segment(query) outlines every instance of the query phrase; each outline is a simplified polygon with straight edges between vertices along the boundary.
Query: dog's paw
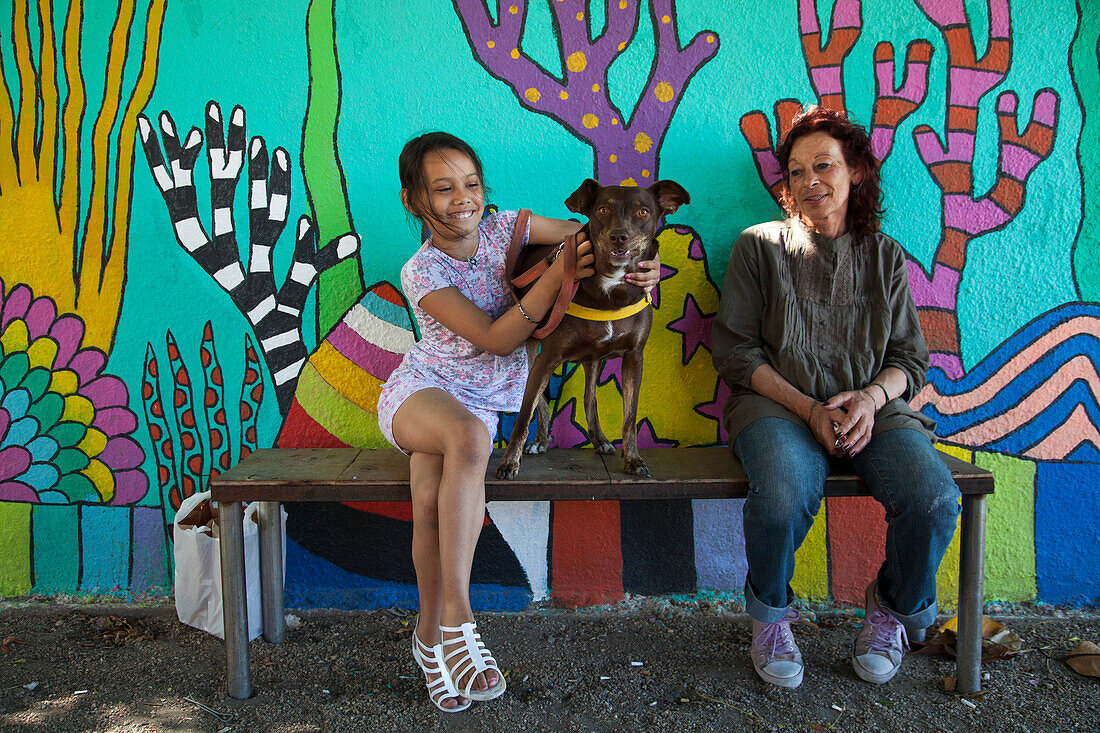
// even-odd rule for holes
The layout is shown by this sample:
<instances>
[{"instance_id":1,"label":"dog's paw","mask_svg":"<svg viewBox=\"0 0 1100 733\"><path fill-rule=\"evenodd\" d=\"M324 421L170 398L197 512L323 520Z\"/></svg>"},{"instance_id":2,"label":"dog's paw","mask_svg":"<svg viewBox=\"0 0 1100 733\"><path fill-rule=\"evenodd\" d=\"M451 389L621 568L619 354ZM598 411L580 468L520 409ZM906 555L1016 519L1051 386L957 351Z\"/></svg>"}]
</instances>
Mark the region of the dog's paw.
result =
<instances>
[{"instance_id":1,"label":"dog's paw","mask_svg":"<svg viewBox=\"0 0 1100 733\"><path fill-rule=\"evenodd\" d=\"M593 446L598 454L607 455L613 455L616 451L616 447L609 441L605 439L593 441Z\"/></svg>"},{"instance_id":2,"label":"dog's paw","mask_svg":"<svg viewBox=\"0 0 1100 733\"><path fill-rule=\"evenodd\" d=\"M509 480L514 478L518 475L519 467L519 461L514 462L502 461L498 466L496 470L496 477L500 479L505 479Z\"/></svg>"},{"instance_id":3,"label":"dog's paw","mask_svg":"<svg viewBox=\"0 0 1100 733\"><path fill-rule=\"evenodd\" d=\"M651 474L646 463L640 458L635 459L624 459L624 471L629 474L633 475L649 477Z\"/></svg>"},{"instance_id":4,"label":"dog's paw","mask_svg":"<svg viewBox=\"0 0 1100 733\"><path fill-rule=\"evenodd\" d=\"M529 455L535 455L546 454L548 447L547 443L541 442L532 442L525 445L524 452Z\"/></svg>"}]
</instances>

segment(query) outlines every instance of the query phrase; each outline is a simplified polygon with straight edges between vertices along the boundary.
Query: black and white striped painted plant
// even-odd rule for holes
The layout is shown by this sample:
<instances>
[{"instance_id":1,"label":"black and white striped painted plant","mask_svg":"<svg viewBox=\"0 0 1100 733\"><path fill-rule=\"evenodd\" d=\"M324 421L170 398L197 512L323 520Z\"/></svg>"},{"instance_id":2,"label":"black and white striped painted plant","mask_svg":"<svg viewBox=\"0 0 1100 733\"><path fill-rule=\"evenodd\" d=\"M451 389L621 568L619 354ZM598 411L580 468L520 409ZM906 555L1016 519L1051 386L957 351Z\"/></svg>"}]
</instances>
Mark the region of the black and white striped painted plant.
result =
<instances>
[{"instance_id":1,"label":"black and white striped painted plant","mask_svg":"<svg viewBox=\"0 0 1100 733\"><path fill-rule=\"evenodd\" d=\"M241 261L233 215L235 195L245 157L245 112L240 106L235 107L225 130L220 107L213 100L207 104L205 126L211 185L212 237L200 219L193 171L203 144L203 134L194 126L181 144L174 121L167 112L161 112L159 140L150 120L142 114L137 120L149 169L166 203L177 241L227 294L252 326L273 382L281 414L287 414L307 352L302 335L302 312L308 293L319 273L359 253L359 235L349 232L316 249L316 229L308 216L299 217L293 260L283 284L277 288L272 266L272 252L285 227L290 204L291 182L291 160L285 148L277 147L270 159L264 139L255 135L248 145L249 258L247 269Z\"/></svg>"}]
</instances>

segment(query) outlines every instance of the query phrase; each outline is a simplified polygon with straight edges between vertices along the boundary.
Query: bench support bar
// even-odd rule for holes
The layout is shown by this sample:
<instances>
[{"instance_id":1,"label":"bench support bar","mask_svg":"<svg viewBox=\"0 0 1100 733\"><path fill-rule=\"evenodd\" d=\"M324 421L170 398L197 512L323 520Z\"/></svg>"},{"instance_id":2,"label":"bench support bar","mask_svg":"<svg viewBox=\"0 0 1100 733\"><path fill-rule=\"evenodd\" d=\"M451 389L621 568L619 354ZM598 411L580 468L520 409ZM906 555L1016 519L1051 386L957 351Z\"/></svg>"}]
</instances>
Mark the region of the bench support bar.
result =
<instances>
[{"instance_id":1,"label":"bench support bar","mask_svg":"<svg viewBox=\"0 0 1100 733\"><path fill-rule=\"evenodd\" d=\"M962 508L960 548L959 600L957 638L957 673L956 690L963 694L970 694L980 691L983 601L984 595L984 546L986 515L986 496L982 494L962 496Z\"/></svg>"},{"instance_id":2,"label":"bench support bar","mask_svg":"<svg viewBox=\"0 0 1100 733\"><path fill-rule=\"evenodd\" d=\"M224 637L227 657L227 680L228 694L235 699L245 699L252 696L249 662L247 597L245 575L243 524L242 506L240 502L219 503L220 554L223 604ZM280 605L282 605L280 587Z\"/></svg>"},{"instance_id":3,"label":"bench support bar","mask_svg":"<svg viewBox=\"0 0 1100 733\"><path fill-rule=\"evenodd\" d=\"M281 644L285 639L285 631L283 573L283 544L280 502L264 501L260 503L258 515L263 632L264 639L270 643Z\"/></svg>"}]
</instances>

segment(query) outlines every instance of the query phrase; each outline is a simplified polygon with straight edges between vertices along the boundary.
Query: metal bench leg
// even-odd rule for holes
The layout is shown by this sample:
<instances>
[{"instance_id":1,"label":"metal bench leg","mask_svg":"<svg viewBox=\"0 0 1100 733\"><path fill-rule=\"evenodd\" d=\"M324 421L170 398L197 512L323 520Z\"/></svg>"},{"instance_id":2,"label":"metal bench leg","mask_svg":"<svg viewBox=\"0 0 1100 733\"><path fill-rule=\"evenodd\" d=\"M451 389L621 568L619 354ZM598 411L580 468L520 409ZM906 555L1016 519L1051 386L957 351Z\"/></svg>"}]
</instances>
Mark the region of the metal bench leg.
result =
<instances>
[{"instance_id":1,"label":"metal bench leg","mask_svg":"<svg viewBox=\"0 0 1100 733\"><path fill-rule=\"evenodd\" d=\"M249 662L248 636L247 596L245 576L243 518L241 502L219 503L220 552L223 606L224 634L227 662L227 686L229 696L236 699L245 699L252 696Z\"/></svg>"},{"instance_id":2,"label":"metal bench leg","mask_svg":"<svg viewBox=\"0 0 1100 733\"><path fill-rule=\"evenodd\" d=\"M285 640L283 557L283 542L281 520L281 506L279 502L266 501L260 503L258 515L262 608L263 614L263 636L269 643L280 644Z\"/></svg>"},{"instance_id":3,"label":"metal bench leg","mask_svg":"<svg viewBox=\"0 0 1100 733\"><path fill-rule=\"evenodd\" d=\"M960 693L967 694L978 692L981 686L982 617L984 594L984 556L986 513L986 496L982 494L963 495L962 503L959 596L959 616L957 646L957 681L956 688Z\"/></svg>"}]
</instances>

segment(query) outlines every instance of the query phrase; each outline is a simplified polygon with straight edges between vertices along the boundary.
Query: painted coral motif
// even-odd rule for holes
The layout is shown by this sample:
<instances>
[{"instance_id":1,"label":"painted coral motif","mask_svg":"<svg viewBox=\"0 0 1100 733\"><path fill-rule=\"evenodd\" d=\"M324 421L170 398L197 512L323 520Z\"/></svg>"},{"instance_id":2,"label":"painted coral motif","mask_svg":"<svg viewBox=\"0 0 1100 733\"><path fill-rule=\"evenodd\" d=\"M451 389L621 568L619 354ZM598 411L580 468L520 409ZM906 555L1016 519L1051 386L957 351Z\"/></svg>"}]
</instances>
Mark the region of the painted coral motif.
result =
<instances>
[{"instance_id":1,"label":"painted coral motif","mask_svg":"<svg viewBox=\"0 0 1100 733\"><path fill-rule=\"evenodd\" d=\"M87 38L82 0L70 0L62 29L55 28L53 2L37 2L37 18L33 18L27 2L14 3L10 37L17 73L0 77L0 130L4 131L0 152L0 256L9 280L27 284L41 296L51 296L62 311L80 315L86 327L85 343L109 353L117 325L124 291L132 195L133 152L138 113L151 97L155 83L166 0L151 0L146 17L139 73L128 93L122 89L132 27L136 25L135 0L120 0L109 40L108 63L104 71L103 98L98 110L88 105L80 46ZM90 149L82 145L86 111L95 113ZM25 244L28 231L33 233L36 245L29 251ZM37 19L38 32L30 32Z\"/></svg>"},{"instance_id":2,"label":"painted coral motif","mask_svg":"<svg viewBox=\"0 0 1100 733\"><path fill-rule=\"evenodd\" d=\"M498 0L495 24L484 0L453 0L477 59L493 76L506 82L524 107L557 120L580 139L594 147L594 177L604 184L643 185L655 179L661 146L677 106L693 75L717 53L719 44L717 33L702 30L681 48L674 1L654 0L648 5L654 30L654 58L651 73L633 111L626 115L612 102L608 88L608 69L634 39L643 3L629 1L605 3L605 28L593 39L587 0L562 0L550 3L564 69L563 79L551 75L520 49L527 13L525 0Z\"/></svg>"},{"instance_id":3,"label":"painted coral motif","mask_svg":"<svg viewBox=\"0 0 1100 733\"><path fill-rule=\"evenodd\" d=\"M138 424L128 405L128 392L121 378L102 373L107 359L101 350L81 345L86 331L80 318L68 314L58 315L54 301L45 297L35 298L29 287L19 284L6 293L0 280L0 501L54 504L85 503L130 505L144 497L149 483L141 468L145 452L131 436Z\"/></svg>"},{"instance_id":4,"label":"painted coral motif","mask_svg":"<svg viewBox=\"0 0 1100 733\"><path fill-rule=\"evenodd\" d=\"M148 344L142 386L143 407L157 467L157 479L168 524L168 511L178 509L183 500L197 492L206 490L209 481L233 465L233 446L228 425L222 369L214 345L212 325L207 321L199 349L202 377L202 385L194 385L171 331L165 334L171 390L167 393L161 389L161 371L152 344ZM245 367L238 410L240 423L238 461L257 448L257 419L264 392L260 363L252 338L245 334ZM165 394L170 394L171 414L164 409ZM197 392L201 400L194 399Z\"/></svg>"}]
</instances>

